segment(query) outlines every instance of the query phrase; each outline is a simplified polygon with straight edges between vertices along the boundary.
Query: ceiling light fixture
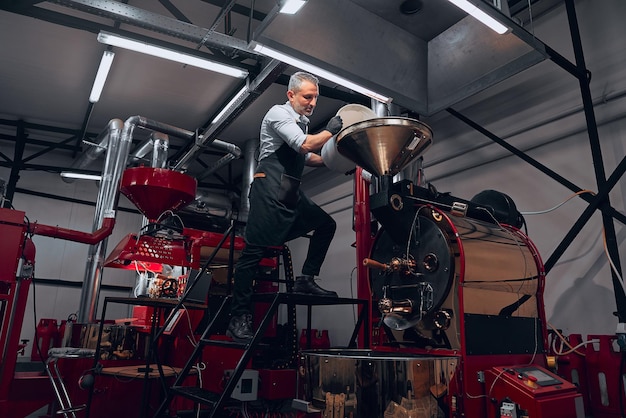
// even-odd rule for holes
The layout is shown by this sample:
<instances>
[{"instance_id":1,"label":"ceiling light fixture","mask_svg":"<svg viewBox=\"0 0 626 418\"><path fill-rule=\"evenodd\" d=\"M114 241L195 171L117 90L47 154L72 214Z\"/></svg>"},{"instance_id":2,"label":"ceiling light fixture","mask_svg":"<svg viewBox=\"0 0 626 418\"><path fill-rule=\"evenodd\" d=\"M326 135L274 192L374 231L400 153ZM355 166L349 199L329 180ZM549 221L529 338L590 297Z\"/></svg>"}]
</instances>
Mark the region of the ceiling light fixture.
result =
<instances>
[{"instance_id":1,"label":"ceiling light fixture","mask_svg":"<svg viewBox=\"0 0 626 418\"><path fill-rule=\"evenodd\" d=\"M115 55L112 51L106 50L103 54L99 66L89 98L90 103L95 103L99 101L102 92L109 72Z\"/></svg>"},{"instance_id":2,"label":"ceiling light fixture","mask_svg":"<svg viewBox=\"0 0 626 418\"><path fill-rule=\"evenodd\" d=\"M296 13L303 7L307 0L285 0L279 12L285 14L294 14Z\"/></svg>"},{"instance_id":3,"label":"ceiling light fixture","mask_svg":"<svg viewBox=\"0 0 626 418\"><path fill-rule=\"evenodd\" d=\"M356 92L360 93L384 103L389 103L393 100L391 98L375 92L371 90L314 65L285 54L255 42L252 43L254 51L259 53L281 61L303 70L307 71L327 80L339 84Z\"/></svg>"},{"instance_id":4,"label":"ceiling light fixture","mask_svg":"<svg viewBox=\"0 0 626 418\"><path fill-rule=\"evenodd\" d=\"M238 78L245 78L249 75L247 71L231 66L206 59L189 54L149 44L145 42L135 40L103 31L101 31L97 38L98 42L109 45L123 48L153 56L170 60L212 71Z\"/></svg>"},{"instance_id":5,"label":"ceiling light fixture","mask_svg":"<svg viewBox=\"0 0 626 418\"><path fill-rule=\"evenodd\" d=\"M504 34L510 31L511 29L483 11L474 4L467 0L447 0L478 20L499 34Z\"/></svg>"},{"instance_id":6,"label":"ceiling light fixture","mask_svg":"<svg viewBox=\"0 0 626 418\"><path fill-rule=\"evenodd\" d=\"M101 176L99 175L92 175L83 173L69 172L61 172L60 175L62 178L73 179L78 179L101 181Z\"/></svg>"}]
</instances>

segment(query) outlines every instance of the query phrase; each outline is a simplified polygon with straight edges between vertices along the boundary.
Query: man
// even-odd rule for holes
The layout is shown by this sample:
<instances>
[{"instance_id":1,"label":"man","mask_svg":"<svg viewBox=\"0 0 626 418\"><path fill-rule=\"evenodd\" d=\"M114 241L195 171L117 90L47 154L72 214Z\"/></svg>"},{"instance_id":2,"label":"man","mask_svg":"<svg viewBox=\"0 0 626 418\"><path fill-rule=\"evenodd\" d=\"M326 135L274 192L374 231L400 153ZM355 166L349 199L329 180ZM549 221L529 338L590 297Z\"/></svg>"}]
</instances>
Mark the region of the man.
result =
<instances>
[{"instance_id":1,"label":"man","mask_svg":"<svg viewBox=\"0 0 626 418\"><path fill-rule=\"evenodd\" d=\"M297 72L290 77L287 94L288 100L285 104L273 106L266 114L261 124L259 162L249 194L250 208L245 234L246 245L235 267L231 319L226 334L238 342L248 342L253 336L251 299L253 292L253 282L260 262L268 246L281 246L285 242L304 235L312 231L307 256L302 268L302 275L295 279L294 292L337 298L337 293L323 289L315 283L314 278L318 274L336 230L336 222L300 190L299 186L304 166L323 166L322 157L312 152L320 150L324 144L341 130L342 122L339 116L333 117L328 123L325 130L313 135L307 134L309 119L316 105L319 94L318 79L313 75L303 72Z\"/></svg>"}]
</instances>

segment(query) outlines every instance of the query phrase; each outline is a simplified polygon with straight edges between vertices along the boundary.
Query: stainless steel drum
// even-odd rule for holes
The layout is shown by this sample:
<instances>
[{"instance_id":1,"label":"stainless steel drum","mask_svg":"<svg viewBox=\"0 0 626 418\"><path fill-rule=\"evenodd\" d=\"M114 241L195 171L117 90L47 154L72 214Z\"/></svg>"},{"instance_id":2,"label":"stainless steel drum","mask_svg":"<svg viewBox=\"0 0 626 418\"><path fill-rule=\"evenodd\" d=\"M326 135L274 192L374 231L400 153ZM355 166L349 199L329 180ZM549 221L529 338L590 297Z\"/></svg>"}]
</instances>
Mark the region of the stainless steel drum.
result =
<instances>
[{"instance_id":1,"label":"stainless steel drum","mask_svg":"<svg viewBox=\"0 0 626 418\"><path fill-rule=\"evenodd\" d=\"M321 416L364 418L396 417L439 418L448 417L446 397L450 383L455 377L458 361L456 357L425 356L408 353L401 353L354 349L356 350L320 350L302 352L303 360L300 376L301 382L300 387L304 392L300 397L311 402L313 406L323 411Z\"/></svg>"},{"instance_id":2,"label":"stainless steel drum","mask_svg":"<svg viewBox=\"0 0 626 418\"><path fill-rule=\"evenodd\" d=\"M542 347L541 326L537 321L541 304L538 299L543 281L543 267L536 249L530 240L521 231L509 226L488 223L448 213L429 206L420 206L406 225L409 234L407 241L397 242L382 228L374 243L370 258L386 267L370 269L369 276L374 299L388 312L384 315L384 323L393 330L401 331L413 328L413 333L401 332L398 339L412 339L415 343L455 350L463 348L470 354L529 353Z\"/></svg>"}]
</instances>

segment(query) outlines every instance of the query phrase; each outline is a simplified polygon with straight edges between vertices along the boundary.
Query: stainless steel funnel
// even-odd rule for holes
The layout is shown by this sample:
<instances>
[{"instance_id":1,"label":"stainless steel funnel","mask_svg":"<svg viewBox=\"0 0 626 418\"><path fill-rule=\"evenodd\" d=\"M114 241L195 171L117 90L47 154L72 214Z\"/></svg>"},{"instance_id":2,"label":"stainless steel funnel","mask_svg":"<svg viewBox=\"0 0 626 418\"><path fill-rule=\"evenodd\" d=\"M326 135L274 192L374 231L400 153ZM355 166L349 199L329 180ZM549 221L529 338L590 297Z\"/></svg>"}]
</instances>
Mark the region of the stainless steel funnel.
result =
<instances>
[{"instance_id":1,"label":"stainless steel funnel","mask_svg":"<svg viewBox=\"0 0 626 418\"><path fill-rule=\"evenodd\" d=\"M338 152L372 174L380 177L386 175L392 176L398 173L412 161L423 153L432 143L432 130L425 124L415 119L399 117L381 117L353 124L342 130L336 137L336 144Z\"/></svg>"}]
</instances>

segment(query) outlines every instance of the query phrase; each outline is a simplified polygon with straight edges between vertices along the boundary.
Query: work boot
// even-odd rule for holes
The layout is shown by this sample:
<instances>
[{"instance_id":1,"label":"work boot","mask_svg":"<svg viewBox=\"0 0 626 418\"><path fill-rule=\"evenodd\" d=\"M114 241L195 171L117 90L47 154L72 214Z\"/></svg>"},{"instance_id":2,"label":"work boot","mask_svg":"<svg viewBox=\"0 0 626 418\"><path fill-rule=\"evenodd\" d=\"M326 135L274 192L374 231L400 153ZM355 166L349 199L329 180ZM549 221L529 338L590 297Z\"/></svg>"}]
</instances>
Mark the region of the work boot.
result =
<instances>
[{"instance_id":1,"label":"work boot","mask_svg":"<svg viewBox=\"0 0 626 418\"><path fill-rule=\"evenodd\" d=\"M232 316L229 323L226 333L227 336L231 338L235 341L241 343L249 343L255 334L252 330L252 315L248 313L236 316Z\"/></svg>"},{"instance_id":2,"label":"work boot","mask_svg":"<svg viewBox=\"0 0 626 418\"><path fill-rule=\"evenodd\" d=\"M315 283L314 277L310 275L297 276L294 285L293 292L296 293L306 294L319 296L332 297L336 298L338 296L336 292L323 289Z\"/></svg>"}]
</instances>

